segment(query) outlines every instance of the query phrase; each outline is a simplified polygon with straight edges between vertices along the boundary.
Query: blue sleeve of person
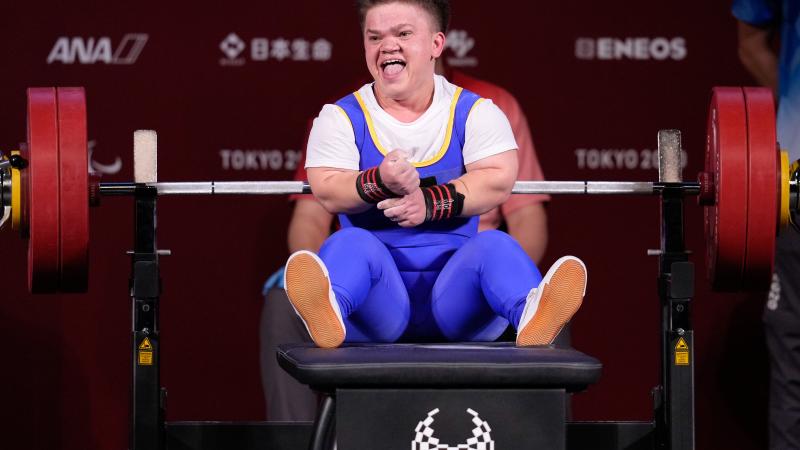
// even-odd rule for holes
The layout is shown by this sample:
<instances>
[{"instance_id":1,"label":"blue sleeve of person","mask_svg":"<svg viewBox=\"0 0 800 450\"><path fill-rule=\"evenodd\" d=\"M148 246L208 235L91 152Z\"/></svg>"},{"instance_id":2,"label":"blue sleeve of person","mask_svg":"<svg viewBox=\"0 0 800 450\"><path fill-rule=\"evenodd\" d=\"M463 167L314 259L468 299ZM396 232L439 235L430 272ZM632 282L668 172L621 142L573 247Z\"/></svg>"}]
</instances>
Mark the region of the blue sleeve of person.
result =
<instances>
[{"instance_id":1,"label":"blue sleeve of person","mask_svg":"<svg viewBox=\"0 0 800 450\"><path fill-rule=\"evenodd\" d=\"M732 12L735 17L739 20L754 26L762 27L774 24L780 19L781 11L781 6L779 1L775 0L733 0Z\"/></svg>"},{"instance_id":2,"label":"blue sleeve of person","mask_svg":"<svg viewBox=\"0 0 800 450\"><path fill-rule=\"evenodd\" d=\"M262 294L265 295L274 287L279 288L284 288L284 273L285 267L281 267L270 276L266 281L262 289Z\"/></svg>"}]
</instances>

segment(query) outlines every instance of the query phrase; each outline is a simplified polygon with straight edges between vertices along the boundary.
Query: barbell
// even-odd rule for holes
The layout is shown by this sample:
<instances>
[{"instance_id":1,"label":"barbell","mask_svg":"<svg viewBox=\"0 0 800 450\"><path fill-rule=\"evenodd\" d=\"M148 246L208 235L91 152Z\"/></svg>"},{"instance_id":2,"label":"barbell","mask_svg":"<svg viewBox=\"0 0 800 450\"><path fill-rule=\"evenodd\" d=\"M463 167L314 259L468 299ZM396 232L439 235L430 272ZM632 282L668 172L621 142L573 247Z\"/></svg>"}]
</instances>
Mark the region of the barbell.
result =
<instances>
[{"instance_id":1,"label":"barbell","mask_svg":"<svg viewBox=\"0 0 800 450\"><path fill-rule=\"evenodd\" d=\"M776 234L791 225L798 210L798 162L790 166L787 153L779 150L776 137L774 106L770 91L762 88L718 87L713 89L709 108L704 168L695 181L685 182L680 179L680 160L672 165L673 176L656 182L586 181L517 181L512 192L518 194L658 195L666 188L680 188L687 195L696 195L704 209L706 246L707 276L714 289L725 291L766 289L772 277ZM99 204L99 197L106 195L133 195L140 186L153 187L158 195L274 195L312 192L307 183L294 181L188 182L158 182L155 176L124 183L101 183L89 177L86 106L84 88L30 88L27 92L27 141L17 150L0 156L0 204L3 214L0 228L9 218L12 228L28 241L28 286L31 293L86 292L88 284L89 207ZM680 133L673 130L659 133L659 139L665 139L680 148ZM144 132L147 149L155 157L155 132Z\"/></svg>"}]
</instances>

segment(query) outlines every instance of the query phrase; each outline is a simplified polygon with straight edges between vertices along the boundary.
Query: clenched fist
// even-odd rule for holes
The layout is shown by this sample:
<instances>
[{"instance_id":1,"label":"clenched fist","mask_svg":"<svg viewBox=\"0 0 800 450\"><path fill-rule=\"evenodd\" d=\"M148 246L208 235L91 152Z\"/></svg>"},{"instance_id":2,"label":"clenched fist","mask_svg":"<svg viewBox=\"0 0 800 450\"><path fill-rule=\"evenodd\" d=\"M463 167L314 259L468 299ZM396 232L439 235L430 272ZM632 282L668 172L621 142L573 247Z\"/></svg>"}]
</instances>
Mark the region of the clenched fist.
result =
<instances>
[{"instance_id":1,"label":"clenched fist","mask_svg":"<svg viewBox=\"0 0 800 450\"><path fill-rule=\"evenodd\" d=\"M408 155L405 151L399 150L393 150L386 155L383 161L379 166L380 176L384 185L394 193L400 195L407 195L419 188L419 175L417 170L407 159Z\"/></svg>"}]
</instances>

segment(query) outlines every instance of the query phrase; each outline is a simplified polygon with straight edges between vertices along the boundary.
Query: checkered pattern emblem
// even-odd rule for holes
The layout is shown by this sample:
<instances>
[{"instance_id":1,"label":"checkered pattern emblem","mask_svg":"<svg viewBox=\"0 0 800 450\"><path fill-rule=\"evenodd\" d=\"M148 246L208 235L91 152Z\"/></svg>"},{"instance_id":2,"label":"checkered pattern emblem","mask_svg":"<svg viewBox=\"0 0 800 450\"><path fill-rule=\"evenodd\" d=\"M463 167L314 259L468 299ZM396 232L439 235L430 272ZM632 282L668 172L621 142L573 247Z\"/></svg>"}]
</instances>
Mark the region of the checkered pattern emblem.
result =
<instances>
[{"instance_id":1,"label":"checkered pattern emblem","mask_svg":"<svg viewBox=\"0 0 800 450\"><path fill-rule=\"evenodd\" d=\"M471 437L467 439L466 443L453 446L440 443L439 439L434 436L434 430L432 427L434 420L434 416L441 411L437 408L427 413L427 418L419 422L415 430L415 436L411 446L411 450L494 450L495 446L491 436L491 428L488 423L480 418L477 412L469 408L466 411L471 415L474 426Z\"/></svg>"}]
</instances>

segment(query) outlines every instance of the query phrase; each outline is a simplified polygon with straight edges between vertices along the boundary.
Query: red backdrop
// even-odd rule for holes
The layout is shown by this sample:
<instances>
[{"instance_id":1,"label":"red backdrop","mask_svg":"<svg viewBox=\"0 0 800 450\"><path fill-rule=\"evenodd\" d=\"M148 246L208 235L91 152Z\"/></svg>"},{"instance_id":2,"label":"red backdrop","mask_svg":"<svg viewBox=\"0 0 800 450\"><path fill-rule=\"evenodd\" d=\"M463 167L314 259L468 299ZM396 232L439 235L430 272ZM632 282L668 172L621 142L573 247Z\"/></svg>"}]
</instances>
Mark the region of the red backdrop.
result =
<instances>
[{"instance_id":1,"label":"red backdrop","mask_svg":"<svg viewBox=\"0 0 800 450\"><path fill-rule=\"evenodd\" d=\"M148 127L159 132L159 180L290 180L301 148L307 120L318 112L322 101L366 75L356 17L348 2L296 1L202 6L197 2L146 7L107 3L91 7L18 3L3 12L0 53L5 63L0 75L0 148L11 150L25 137L25 87L75 84L86 87L94 167L105 172L104 181L132 180L132 131ZM711 86L752 84L737 60L735 24L727 0L656 2L597 1L492 3L463 0L455 2L448 60L469 74L496 82L516 95L528 115L543 168L549 179L654 180L653 153L659 128L679 128L688 157L686 179L693 179L703 162L706 108ZM26 293L25 244L8 229L1 233L0 341L5 351L0 374L0 428L36 449L126 449L130 382L130 306L127 287L132 236L132 201L122 198L105 198L101 207L92 210L91 287L86 295L32 296ZM159 244L174 254L162 260L162 382L169 389L168 420L264 420L264 405L259 379L257 335L262 281L287 258L285 234L290 209L284 196L252 198L163 198L159 204ZM645 250L659 246L657 199L555 197L548 207L551 238L544 266L566 252L584 257L589 269L589 292L573 326L574 346L604 361L602 382L574 399L575 419L650 419L650 389L658 383L659 303L656 293L657 263ZM687 245L694 250L698 282L694 311L698 448L756 449L765 447L766 359L760 319L764 296L712 294L704 281L702 210L689 200L687 208Z\"/></svg>"}]
</instances>

